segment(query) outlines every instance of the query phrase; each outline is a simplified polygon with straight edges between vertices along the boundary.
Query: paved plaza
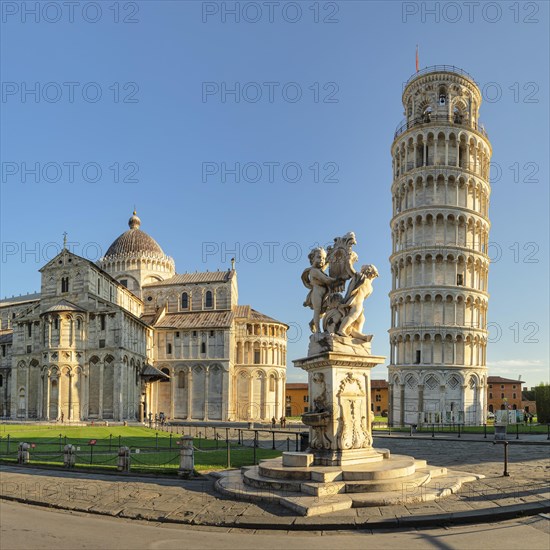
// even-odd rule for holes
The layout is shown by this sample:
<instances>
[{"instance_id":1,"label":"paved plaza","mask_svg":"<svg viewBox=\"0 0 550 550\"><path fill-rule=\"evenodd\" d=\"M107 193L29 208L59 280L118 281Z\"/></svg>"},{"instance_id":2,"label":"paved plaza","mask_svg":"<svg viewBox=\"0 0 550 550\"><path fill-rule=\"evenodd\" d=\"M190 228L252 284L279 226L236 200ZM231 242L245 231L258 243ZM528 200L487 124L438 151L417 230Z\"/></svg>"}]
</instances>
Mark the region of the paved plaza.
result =
<instances>
[{"instance_id":1,"label":"paved plaza","mask_svg":"<svg viewBox=\"0 0 550 550\"><path fill-rule=\"evenodd\" d=\"M208 526L243 527L254 529L342 529L366 526L376 529L400 526L427 526L443 522L486 521L550 511L550 446L539 440L535 443L513 442L509 445L509 477L503 477L503 445L493 445L491 440L459 440L428 439L387 436L375 438L375 447L388 448L394 454L408 454L420 459L429 459L431 464L483 474L486 478L467 484L458 493L438 501L422 504L359 508L313 517L299 517L278 505L229 500L213 491L214 475L207 475L191 480L118 475L4 466L0 475L1 498L84 512L127 518Z\"/></svg>"}]
</instances>

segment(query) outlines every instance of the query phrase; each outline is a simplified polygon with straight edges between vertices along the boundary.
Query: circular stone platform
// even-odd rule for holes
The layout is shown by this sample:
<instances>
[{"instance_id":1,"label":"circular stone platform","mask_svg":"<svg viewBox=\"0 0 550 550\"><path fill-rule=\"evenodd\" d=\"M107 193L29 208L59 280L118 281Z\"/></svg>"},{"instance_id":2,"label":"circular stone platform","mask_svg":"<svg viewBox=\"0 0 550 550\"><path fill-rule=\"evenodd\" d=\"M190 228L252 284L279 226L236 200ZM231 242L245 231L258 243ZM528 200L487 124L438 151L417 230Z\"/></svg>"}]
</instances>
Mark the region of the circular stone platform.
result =
<instances>
[{"instance_id":1,"label":"circular stone platform","mask_svg":"<svg viewBox=\"0 0 550 550\"><path fill-rule=\"evenodd\" d=\"M426 461L403 455L391 455L387 449L377 449L381 459L360 464L333 466L289 466L282 463L296 462L313 463L312 455L307 453L289 453L289 457L285 457L261 461L257 466L245 467L240 470L224 472L216 482L215 487L220 493L235 499L262 502L276 502L304 516L317 515L357 507L379 506L425 502L443 498L458 491L463 483L483 479L483 475L450 470L446 468L429 466Z\"/></svg>"}]
</instances>

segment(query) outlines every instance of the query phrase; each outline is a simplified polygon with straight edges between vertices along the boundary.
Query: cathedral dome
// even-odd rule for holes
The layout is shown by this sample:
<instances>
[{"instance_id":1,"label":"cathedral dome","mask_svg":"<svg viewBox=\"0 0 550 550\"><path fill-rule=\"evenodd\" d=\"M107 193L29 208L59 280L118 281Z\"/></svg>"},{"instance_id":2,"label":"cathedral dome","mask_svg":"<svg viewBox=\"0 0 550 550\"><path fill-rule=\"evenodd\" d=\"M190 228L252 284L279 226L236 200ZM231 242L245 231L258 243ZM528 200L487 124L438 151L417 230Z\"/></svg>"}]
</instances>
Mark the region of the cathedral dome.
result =
<instances>
[{"instance_id":1,"label":"cathedral dome","mask_svg":"<svg viewBox=\"0 0 550 550\"><path fill-rule=\"evenodd\" d=\"M110 257L124 255L156 257L165 258L165 255L159 244L149 235L140 229L141 221L134 210L132 217L128 220L129 229L121 235L112 243L104 257L106 259Z\"/></svg>"}]
</instances>

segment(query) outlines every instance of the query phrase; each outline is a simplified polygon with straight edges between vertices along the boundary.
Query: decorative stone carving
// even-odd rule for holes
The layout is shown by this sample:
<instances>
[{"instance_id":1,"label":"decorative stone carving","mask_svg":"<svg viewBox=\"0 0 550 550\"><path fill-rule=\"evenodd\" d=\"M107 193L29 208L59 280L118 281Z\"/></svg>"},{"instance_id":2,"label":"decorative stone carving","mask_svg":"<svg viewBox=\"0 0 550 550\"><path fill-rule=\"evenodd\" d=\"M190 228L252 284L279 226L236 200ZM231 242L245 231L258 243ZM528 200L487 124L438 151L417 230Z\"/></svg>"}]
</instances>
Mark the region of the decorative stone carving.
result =
<instances>
[{"instance_id":1,"label":"decorative stone carving","mask_svg":"<svg viewBox=\"0 0 550 550\"><path fill-rule=\"evenodd\" d=\"M310 290L304 302L304 306L313 309L314 314L312 320L309 325L312 332L317 333L321 332L321 319L326 310L326 299L329 292L336 280L324 273L326 266L326 252L323 248L319 247L311 250L308 256L311 266L302 272L302 283Z\"/></svg>"},{"instance_id":2,"label":"decorative stone carving","mask_svg":"<svg viewBox=\"0 0 550 550\"><path fill-rule=\"evenodd\" d=\"M365 320L363 303L373 291L372 280L379 275L375 265L364 265L358 273L354 268L354 264L359 258L352 248L357 242L354 232L350 232L345 235L334 239L334 245L328 247L327 253L323 248L313 248L308 256L311 266L302 272L302 282L310 290L303 305L312 308L314 313L310 326L313 335L310 339L309 356L327 351L336 351L336 347L344 353L353 353L354 346L360 346L360 353L370 353L370 347L362 347L363 342L369 343L373 336L363 334L362 330ZM345 338L354 338L354 342L335 340L335 335ZM345 295L342 295L348 280L349 282ZM324 272L328 266L329 276ZM321 333L321 320L323 320L323 330Z\"/></svg>"},{"instance_id":3,"label":"decorative stone carving","mask_svg":"<svg viewBox=\"0 0 550 550\"><path fill-rule=\"evenodd\" d=\"M360 381L354 376L352 372L348 372L345 378L341 381L337 394L340 414L339 421L339 426L337 434L339 449L356 449L372 447L372 440L366 418L363 412L366 394Z\"/></svg>"},{"instance_id":4,"label":"decorative stone carving","mask_svg":"<svg viewBox=\"0 0 550 550\"><path fill-rule=\"evenodd\" d=\"M312 377L312 386L310 395L313 397L314 411L309 413L305 413L302 417L303 422L312 428L310 443L310 448L315 449L330 449L332 442L326 431L332 418L331 406L327 398L327 391L325 377L323 373L315 373Z\"/></svg>"}]
</instances>

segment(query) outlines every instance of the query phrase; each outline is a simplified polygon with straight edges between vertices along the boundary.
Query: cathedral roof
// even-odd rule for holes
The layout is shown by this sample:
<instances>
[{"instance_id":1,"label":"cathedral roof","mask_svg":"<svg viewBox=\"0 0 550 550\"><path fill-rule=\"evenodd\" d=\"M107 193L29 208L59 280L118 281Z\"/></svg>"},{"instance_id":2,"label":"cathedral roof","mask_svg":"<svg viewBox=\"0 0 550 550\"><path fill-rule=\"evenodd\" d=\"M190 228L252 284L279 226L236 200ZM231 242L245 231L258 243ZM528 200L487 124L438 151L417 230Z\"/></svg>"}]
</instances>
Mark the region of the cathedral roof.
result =
<instances>
[{"instance_id":1,"label":"cathedral roof","mask_svg":"<svg viewBox=\"0 0 550 550\"><path fill-rule=\"evenodd\" d=\"M140 229L141 221L134 211L132 216L128 222L130 229L125 232L114 241L109 248L103 259L109 259L109 257L127 255L135 255L153 257L166 258L165 254L158 243L149 235Z\"/></svg>"},{"instance_id":2,"label":"cathedral roof","mask_svg":"<svg viewBox=\"0 0 550 550\"><path fill-rule=\"evenodd\" d=\"M154 323L155 328L191 329L227 328L231 326L233 318L233 313L229 310L224 310L220 311L208 311L182 312L167 314L162 317L159 321Z\"/></svg>"},{"instance_id":3,"label":"cathedral roof","mask_svg":"<svg viewBox=\"0 0 550 550\"><path fill-rule=\"evenodd\" d=\"M160 370L149 364L146 364L145 367L141 373L141 376L148 379L150 381L162 380L162 379L166 380L170 378L170 377Z\"/></svg>"},{"instance_id":4,"label":"cathedral roof","mask_svg":"<svg viewBox=\"0 0 550 550\"><path fill-rule=\"evenodd\" d=\"M13 340L13 332L10 328L10 330L4 330L0 332L0 344L11 344Z\"/></svg>"},{"instance_id":5,"label":"cathedral roof","mask_svg":"<svg viewBox=\"0 0 550 550\"><path fill-rule=\"evenodd\" d=\"M251 321L256 322L274 323L289 326L284 323L275 319L255 310L248 305L239 305L234 307L235 317L240 318L245 318Z\"/></svg>"},{"instance_id":6,"label":"cathedral roof","mask_svg":"<svg viewBox=\"0 0 550 550\"><path fill-rule=\"evenodd\" d=\"M144 287L153 287L174 285L206 283L225 282L232 278L235 274L235 270L226 270L228 271L201 272L177 274L170 278L157 282L144 285Z\"/></svg>"},{"instance_id":7,"label":"cathedral roof","mask_svg":"<svg viewBox=\"0 0 550 550\"><path fill-rule=\"evenodd\" d=\"M85 310L66 300L61 300L56 304L47 309L44 313L63 312L67 311L71 311L84 312Z\"/></svg>"},{"instance_id":8,"label":"cathedral roof","mask_svg":"<svg viewBox=\"0 0 550 550\"><path fill-rule=\"evenodd\" d=\"M6 307L14 305L20 305L27 302L34 302L39 300L42 294L38 293L34 293L25 295L9 297L0 300L0 307Z\"/></svg>"}]
</instances>

